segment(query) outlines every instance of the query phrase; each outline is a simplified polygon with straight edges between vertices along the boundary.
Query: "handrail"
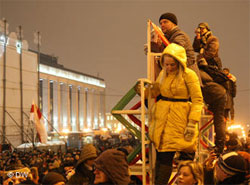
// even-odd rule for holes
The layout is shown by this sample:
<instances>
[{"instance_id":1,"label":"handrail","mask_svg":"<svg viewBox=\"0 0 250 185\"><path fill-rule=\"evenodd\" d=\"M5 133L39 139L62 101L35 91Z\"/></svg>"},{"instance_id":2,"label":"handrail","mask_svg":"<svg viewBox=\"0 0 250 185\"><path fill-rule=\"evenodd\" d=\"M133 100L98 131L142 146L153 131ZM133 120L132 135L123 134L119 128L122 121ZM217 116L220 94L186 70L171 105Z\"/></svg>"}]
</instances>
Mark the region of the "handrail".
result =
<instances>
[{"instance_id":1,"label":"handrail","mask_svg":"<svg viewBox=\"0 0 250 185\"><path fill-rule=\"evenodd\" d=\"M212 112L205 108L203 109L210 114L212 116L210 120L202 126L199 130L201 133L202 138L200 138L200 142L201 144L204 148L208 148L209 145L213 146L213 143L205 136L204 135L205 132L211 127L214 117Z\"/></svg>"},{"instance_id":2,"label":"handrail","mask_svg":"<svg viewBox=\"0 0 250 185\"><path fill-rule=\"evenodd\" d=\"M3 133L0 129L0 132L2 135L8 142L15 150L16 148L10 141Z\"/></svg>"}]
</instances>

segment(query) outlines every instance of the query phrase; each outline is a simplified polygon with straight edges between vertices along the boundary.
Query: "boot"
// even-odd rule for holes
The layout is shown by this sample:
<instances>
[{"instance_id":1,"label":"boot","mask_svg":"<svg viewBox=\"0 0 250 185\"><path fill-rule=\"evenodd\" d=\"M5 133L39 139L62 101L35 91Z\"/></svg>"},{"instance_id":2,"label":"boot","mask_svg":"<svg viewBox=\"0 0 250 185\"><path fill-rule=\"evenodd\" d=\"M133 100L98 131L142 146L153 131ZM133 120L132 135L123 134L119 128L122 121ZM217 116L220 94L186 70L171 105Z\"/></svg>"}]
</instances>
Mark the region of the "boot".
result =
<instances>
[{"instance_id":1,"label":"boot","mask_svg":"<svg viewBox=\"0 0 250 185\"><path fill-rule=\"evenodd\" d=\"M219 156L221 154L223 154L225 143L225 141L221 139L222 140L216 140L215 143L216 147L215 145L214 152Z\"/></svg>"},{"instance_id":2,"label":"boot","mask_svg":"<svg viewBox=\"0 0 250 185\"><path fill-rule=\"evenodd\" d=\"M170 177L171 177L172 170L172 166L169 166L164 164L156 163L156 170L155 181L155 185L167 185L168 182Z\"/></svg>"}]
</instances>

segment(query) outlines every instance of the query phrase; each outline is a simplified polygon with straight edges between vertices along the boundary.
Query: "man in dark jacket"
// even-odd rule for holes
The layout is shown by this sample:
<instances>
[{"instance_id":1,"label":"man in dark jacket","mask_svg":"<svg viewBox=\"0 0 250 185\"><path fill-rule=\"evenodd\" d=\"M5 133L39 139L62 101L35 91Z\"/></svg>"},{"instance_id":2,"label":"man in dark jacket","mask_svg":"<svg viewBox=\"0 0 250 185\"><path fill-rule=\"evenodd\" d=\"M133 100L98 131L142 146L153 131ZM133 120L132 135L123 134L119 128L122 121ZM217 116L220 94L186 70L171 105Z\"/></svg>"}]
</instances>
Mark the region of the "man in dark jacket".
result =
<instances>
[{"instance_id":1,"label":"man in dark jacket","mask_svg":"<svg viewBox=\"0 0 250 185\"><path fill-rule=\"evenodd\" d=\"M222 65L221 60L219 56L219 42L218 38L214 36L210 30L210 29L209 25L205 22L199 24L195 31L196 35L195 39L194 37L193 46L194 50L199 53L198 59L203 58L205 59L209 66L210 65L215 66L220 70L222 70Z\"/></svg>"},{"instance_id":2,"label":"man in dark jacket","mask_svg":"<svg viewBox=\"0 0 250 185\"><path fill-rule=\"evenodd\" d=\"M187 67L195 71L198 77L200 78L199 70L195 59L195 54L192 44L188 35L178 27L178 21L176 16L172 13L165 13L160 16L159 21L161 28L162 31L170 43L175 43L181 46L186 50L187 60ZM162 46L162 51L163 51L166 46L164 46L163 48Z\"/></svg>"},{"instance_id":3,"label":"man in dark jacket","mask_svg":"<svg viewBox=\"0 0 250 185\"><path fill-rule=\"evenodd\" d=\"M230 113L231 119L231 123L235 122L234 121L234 102L233 98L234 99L236 95L236 77L231 74L230 73L229 69L228 68L224 68L223 71L228 77L229 78L228 83L228 88L227 92L228 96L226 97L228 97L227 104L225 110L225 117L228 121L229 117L229 111Z\"/></svg>"},{"instance_id":4,"label":"man in dark jacket","mask_svg":"<svg viewBox=\"0 0 250 185\"><path fill-rule=\"evenodd\" d=\"M181 46L186 50L187 60L187 67L195 71L199 79L202 87L202 83L201 81L198 67L195 58L195 53L190 40L189 36L178 27L178 21L176 16L172 13L165 13L160 16L159 21L161 28L162 32L163 32L165 37L167 38L170 43L175 43ZM151 46L151 52L152 52L162 53L166 46L161 42L156 42L152 37ZM144 48L147 54L147 47Z\"/></svg>"},{"instance_id":5,"label":"man in dark jacket","mask_svg":"<svg viewBox=\"0 0 250 185\"><path fill-rule=\"evenodd\" d=\"M95 160L97 156L97 152L95 147L92 144L88 144L84 146L81 152L81 154L79 160L77 161L75 173L69 180L67 184L68 185L82 185L93 184L94 180L93 165Z\"/></svg>"},{"instance_id":6,"label":"man in dark jacket","mask_svg":"<svg viewBox=\"0 0 250 185\"><path fill-rule=\"evenodd\" d=\"M215 137L215 153L220 154L223 152L225 143L226 125L226 123L224 119L224 115L225 105L227 100L226 94L226 90L223 86L218 83L214 82L213 78L207 73L203 70L204 66L208 65L204 59L203 60L199 60L198 63L200 70L201 78L203 83L202 92L204 100L209 106L208 107L209 110L212 111L214 118L214 124L216 136Z\"/></svg>"}]
</instances>

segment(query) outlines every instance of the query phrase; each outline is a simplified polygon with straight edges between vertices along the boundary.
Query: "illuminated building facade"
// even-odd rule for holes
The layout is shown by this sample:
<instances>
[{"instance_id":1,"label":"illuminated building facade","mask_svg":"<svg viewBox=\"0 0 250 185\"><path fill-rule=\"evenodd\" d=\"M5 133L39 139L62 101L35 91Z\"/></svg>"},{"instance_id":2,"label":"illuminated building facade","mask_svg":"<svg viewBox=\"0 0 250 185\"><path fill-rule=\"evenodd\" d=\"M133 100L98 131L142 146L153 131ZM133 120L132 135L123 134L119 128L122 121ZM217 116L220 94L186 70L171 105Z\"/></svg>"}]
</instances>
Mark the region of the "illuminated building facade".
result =
<instances>
[{"instance_id":1,"label":"illuminated building facade","mask_svg":"<svg viewBox=\"0 0 250 185\"><path fill-rule=\"evenodd\" d=\"M17 40L14 34L10 37L11 33L5 42L5 37L0 37L0 127L0 135L1 139L0 143L11 143L14 147L26 142L31 142L34 135L34 126L29 120L29 118L32 102L39 104L42 114L45 119L45 125L50 136L50 133L75 132L81 133L83 129L98 129L106 126L105 119L105 83L104 79L68 69L57 63L56 57L34 52L28 49L28 43L23 41L22 49L16 47ZM37 59L40 55L40 60ZM38 66L39 61L40 65Z\"/></svg>"},{"instance_id":2,"label":"illuminated building facade","mask_svg":"<svg viewBox=\"0 0 250 185\"><path fill-rule=\"evenodd\" d=\"M81 132L82 130L87 128L92 129L97 129L105 127L105 83L103 79L85 74L65 68L57 63L57 58L52 56L41 54L40 57L40 84L39 82L40 107L45 117L50 121L54 128L60 132L66 131L67 132ZM47 124L47 129L53 132L53 128Z\"/></svg>"}]
</instances>

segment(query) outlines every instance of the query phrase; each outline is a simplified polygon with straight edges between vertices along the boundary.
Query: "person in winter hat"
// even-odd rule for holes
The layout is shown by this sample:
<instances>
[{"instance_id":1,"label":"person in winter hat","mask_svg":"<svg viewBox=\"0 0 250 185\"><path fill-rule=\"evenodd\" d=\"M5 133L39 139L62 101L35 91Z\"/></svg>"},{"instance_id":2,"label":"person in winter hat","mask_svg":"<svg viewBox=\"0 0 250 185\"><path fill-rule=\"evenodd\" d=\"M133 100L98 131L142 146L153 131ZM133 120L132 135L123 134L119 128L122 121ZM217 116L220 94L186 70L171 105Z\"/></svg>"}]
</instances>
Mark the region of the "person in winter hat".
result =
<instances>
[{"instance_id":1,"label":"person in winter hat","mask_svg":"<svg viewBox=\"0 0 250 185\"><path fill-rule=\"evenodd\" d=\"M128 163L126 158L126 154L123 151L115 149L109 149L105 151L95 160L94 164L96 168L94 172L95 176L94 184L105 184L124 185L128 185L130 181L130 177L128 169Z\"/></svg>"},{"instance_id":2,"label":"person in winter hat","mask_svg":"<svg viewBox=\"0 0 250 185\"><path fill-rule=\"evenodd\" d=\"M62 171L64 176L68 181L71 177L75 172L74 165L73 161L67 161L65 162L64 162L62 166Z\"/></svg>"},{"instance_id":3,"label":"person in winter hat","mask_svg":"<svg viewBox=\"0 0 250 185\"><path fill-rule=\"evenodd\" d=\"M228 83L229 87L227 91L228 96L227 96L228 98L225 110L225 116L226 120L229 120L229 112L230 114L231 125L234 121L235 114L234 107L234 99L236 96L237 88L236 81L236 77L229 72L231 71L227 68L223 68L223 72L226 74L229 79Z\"/></svg>"},{"instance_id":4,"label":"person in winter hat","mask_svg":"<svg viewBox=\"0 0 250 185\"><path fill-rule=\"evenodd\" d=\"M44 176L42 181L42 185L64 185L66 183L66 179L60 174L56 172L50 172L48 173Z\"/></svg>"},{"instance_id":5,"label":"person in winter hat","mask_svg":"<svg viewBox=\"0 0 250 185\"><path fill-rule=\"evenodd\" d=\"M215 166L215 178L219 185L220 184L240 184L244 182L245 181L246 171L246 167L247 165L245 160L242 156L235 152L229 152L219 157L217 164Z\"/></svg>"},{"instance_id":6,"label":"person in winter hat","mask_svg":"<svg viewBox=\"0 0 250 185\"><path fill-rule=\"evenodd\" d=\"M162 70L157 79L150 87L146 89L145 96L147 97L150 90L152 98L161 96L160 100L156 102L152 108L151 117L149 125L149 137L154 144L157 151L156 167L155 184L167 184L172 172L172 165L174 156L176 152L187 153L195 153L196 149L198 132L198 122L199 122L203 105L203 98L198 77L195 72L186 66L187 58L185 49L181 46L172 42L165 49L161 57Z\"/></svg>"},{"instance_id":7,"label":"person in winter hat","mask_svg":"<svg viewBox=\"0 0 250 185\"><path fill-rule=\"evenodd\" d=\"M94 180L93 166L95 158L96 160L97 155L97 151L95 147L91 144L86 144L82 149L79 160L77 161L75 169L75 173L69 180L67 184L68 185L75 185L92 184Z\"/></svg>"},{"instance_id":8,"label":"person in winter hat","mask_svg":"<svg viewBox=\"0 0 250 185\"><path fill-rule=\"evenodd\" d=\"M196 61L194 49L193 49L191 41L188 35L183 31L182 31L178 25L178 20L175 14L168 12L163 14L162 14L159 19L160 26L162 31L163 32L165 37L167 38L170 43L175 43L182 46L185 50L186 52L187 60L186 64L188 68L192 69L196 73L199 78L200 83L202 86L202 83L200 77L199 70ZM166 46L165 47L164 43L160 50L163 51Z\"/></svg>"},{"instance_id":9,"label":"person in winter hat","mask_svg":"<svg viewBox=\"0 0 250 185\"><path fill-rule=\"evenodd\" d=\"M247 179L246 180L247 170L247 165L249 166L248 162L238 153L236 152L229 152L222 155L217 158L215 153L211 152L208 158L208 159L205 160L204 165L204 184L221 184L225 185L230 184L240 184L244 183Z\"/></svg>"},{"instance_id":10,"label":"person in winter hat","mask_svg":"<svg viewBox=\"0 0 250 185\"><path fill-rule=\"evenodd\" d=\"M194 39L193 44L194 51L199 53L198 58L198 59L203 58L207 61L208 65L214 66L218 68L220 70L222 70L222 64L221 60L219 56L219 42L218 38L213 35L208 24L209 23L203 22L202 24L201 22L195 30L195 33L196 35Z\"/></svg>"}]
</instances>

